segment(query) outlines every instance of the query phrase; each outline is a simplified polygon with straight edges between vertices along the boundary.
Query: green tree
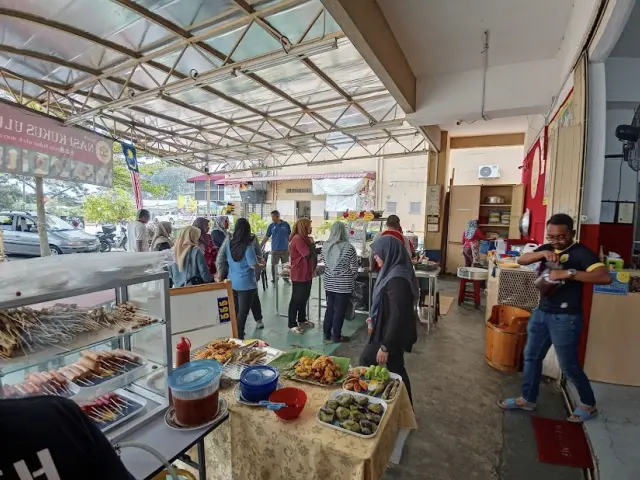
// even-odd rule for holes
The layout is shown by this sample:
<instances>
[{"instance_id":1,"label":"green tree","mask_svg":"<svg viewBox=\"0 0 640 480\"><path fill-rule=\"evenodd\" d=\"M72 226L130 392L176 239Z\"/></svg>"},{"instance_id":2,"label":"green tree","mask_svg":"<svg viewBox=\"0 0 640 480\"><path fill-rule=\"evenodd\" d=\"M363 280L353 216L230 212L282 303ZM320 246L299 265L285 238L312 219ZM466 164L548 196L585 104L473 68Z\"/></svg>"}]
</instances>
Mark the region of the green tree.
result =
<instances>
[{"instance_id":1,"label":"green tree","mask_svg":"<svg viewBox=\"0 0 640 480\"><path fill-rule=\"evenodd\" d=\"M251 232L259 238L265 234L268 227L268 221L262 218L258 213L253 212L249 214L248 219L251 228Z\"/></svg>"},{"instance_id":2,"label":"green tree","mask_svg":"<svg viewBox=\"0 0 640 480\"><path fill-rule=\"evenodd\" d=\"M162 197L169 190L167 185L157 184L152 183L149 179L164 169L164 164L160 161L139 163L140 183L144 198L155 198ZM118 142L114 142L113 147L114 156L113 163L113 188L125 191L132 195L132 188L131 179L122 150L122 145Z\"/></svg>"},{"instance_id":3,"label":"green tree","mask_svg":"<svg viewBox=\"0 0 640 480\"><path fill-rule=\"evenodd\" d=\"M135 204L129 194L120 189L113 190L115 191L86 196L84 204L84 212L85 220L89 222L102 223L116 223L122 220L130 220L135 218L136 212Z\"/></svg>"}]
</instances>

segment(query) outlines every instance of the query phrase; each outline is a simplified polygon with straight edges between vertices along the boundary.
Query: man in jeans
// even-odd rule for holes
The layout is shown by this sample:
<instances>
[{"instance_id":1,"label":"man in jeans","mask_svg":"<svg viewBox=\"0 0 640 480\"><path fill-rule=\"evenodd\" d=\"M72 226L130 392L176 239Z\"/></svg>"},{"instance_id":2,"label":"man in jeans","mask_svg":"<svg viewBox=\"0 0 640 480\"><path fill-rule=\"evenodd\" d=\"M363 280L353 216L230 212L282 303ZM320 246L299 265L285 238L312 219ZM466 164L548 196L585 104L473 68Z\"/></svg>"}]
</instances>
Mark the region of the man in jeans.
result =
<instances>
[{"instance_id":1,"label":"man in jeans","mask_svg":"<svg viewBox=\"0 0 640 480\"><path fill-rule=\"evenodd\" d=\"M272 222L268 227L266 234L261 243L262 249L270 237L272 239L271 246L271 251L272 283L275 283L277 272L277 267L278 263L286 264L289 260L289 252L288 248L291 231L290 225L285 221L281 219L278 210L271 211ZM289 279L283 279L288 283Z\"/></svg>"},{"instance_id":2,"label":"man in jeans","mask_svg":"<svg viewBox=\"0 0 640 480\"><path fill-rule=\"evenodd\" d=\"M550 280L561 282L550 294L541 297L539 307L533 310L527 328L527 343L525 348L522 393L521 397L504 399L498 405L505 410L535 410L542 370L543 361L551 345L554 346L563 374L575 384L581 402L567 420L575 423L580 423L597 416L596 401L589 381L579 364L578 355L578 347L583 324L582 317L582 301L584 284L610 284L612 280L607 268L599 260L596 254L583 245L574 241L573 219L565 214L554 214L547 223L546 236L549 243L541 246L533 252L522 255L518 260L518 264L525 265L541 262L540 271L550 267Z\"/></svg>"}]
</instances>

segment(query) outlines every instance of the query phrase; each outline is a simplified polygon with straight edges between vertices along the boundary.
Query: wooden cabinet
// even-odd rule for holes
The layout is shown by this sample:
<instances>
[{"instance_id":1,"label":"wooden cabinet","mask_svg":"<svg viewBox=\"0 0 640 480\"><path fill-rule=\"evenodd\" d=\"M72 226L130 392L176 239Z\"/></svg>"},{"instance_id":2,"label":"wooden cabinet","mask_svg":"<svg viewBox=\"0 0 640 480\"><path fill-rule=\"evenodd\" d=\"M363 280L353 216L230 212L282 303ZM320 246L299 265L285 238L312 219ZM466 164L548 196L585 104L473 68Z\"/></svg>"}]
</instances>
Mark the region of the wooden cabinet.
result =
<instances>
[{"instance_id":1,"label":"wooden cabinet","mask_svg":"<svg viewBox=\"0 0 640 480\"><path fill-rule=\"evenodd\" d=\"M471 186L456 186L452 187L450 198L449 221L447 247L447 256L445 270L454 274L459 266L464 266L464 261L462 255L462 237L469 220L478 219L480 206L480 202L481 186L477 185Z\"/></svg>"},{"instance_id":2,"label":"wooden cabinet","mask_svg":"<svg viewBox=\"0 0 640 480\"><path fill-rule=\"evenodd\" d=\"M501 238L520 239L519 225L524 207L524 185L465 185L465 186L452 186L450 198L449 220L447 242L446 272L455 274L458 267L464 266L464 260L462 254L462 236L466 228L468 220L477 219L484 234L498 234ZM508 213L509 217L509 223L489 223L490 212ZM489 204L486 197L497 196L504 198L504 204Z\"/></svg>"}]
</instances>

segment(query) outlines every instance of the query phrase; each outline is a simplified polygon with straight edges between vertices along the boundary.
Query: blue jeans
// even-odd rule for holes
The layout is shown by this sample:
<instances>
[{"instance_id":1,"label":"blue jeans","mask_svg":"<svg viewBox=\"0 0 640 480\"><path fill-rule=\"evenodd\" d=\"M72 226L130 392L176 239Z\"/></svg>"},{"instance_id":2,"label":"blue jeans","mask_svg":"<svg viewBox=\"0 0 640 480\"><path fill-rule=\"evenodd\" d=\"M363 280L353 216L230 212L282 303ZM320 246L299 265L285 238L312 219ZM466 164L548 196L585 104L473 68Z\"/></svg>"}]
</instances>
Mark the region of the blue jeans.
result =
<instances>
[{"instance_id":1,"label":"blue jeans","mask_svg":"<svg viewBox=\"0 0 640 480\"><path fill-rule=\"evenodd\" d=\"M524 354L524 375L522 389L522 396L525 401L532 403L536 403L539 392L539 385L542 373L542 367L543 361L551 345L555 347L556 354L563 373L576 387L582 404L589 406L595 406L595 397L589 381L579 364L578 355L578 346L583 325L582 314L557 314L544 312L538 309L533 309L527 328L527 341Z\"/></svg>"},{"instance_id":2,"label":"blue jeans","mask_svg":"<svg viewBox=\"0 0 640 480\"><path fill-rule=\"evenodd\" d=\"M323 331L325 339L331 339L335 342L339 342L342 335L342 328L351 294L347 293L337 293L326 291L326 299L327 303L324 320Z\"/></svg>"}]
</instances>

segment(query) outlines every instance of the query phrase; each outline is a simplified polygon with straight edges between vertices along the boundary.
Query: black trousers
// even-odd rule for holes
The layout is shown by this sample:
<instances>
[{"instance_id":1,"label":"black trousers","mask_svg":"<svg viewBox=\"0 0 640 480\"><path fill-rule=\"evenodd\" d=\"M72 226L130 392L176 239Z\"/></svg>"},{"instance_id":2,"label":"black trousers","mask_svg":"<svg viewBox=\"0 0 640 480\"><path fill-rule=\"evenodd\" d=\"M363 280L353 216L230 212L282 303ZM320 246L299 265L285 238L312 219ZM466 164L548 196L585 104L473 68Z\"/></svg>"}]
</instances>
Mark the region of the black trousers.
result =
<instances>
[{"instance_id":1,"label":"black trousers","mask_svg":"<svg viewBox=\"0 0 640 480\"><path fill-rule=\"evenodd\" d=\"M252 311L254 315L254 319L257 321L262 319L261 307L257 289L250 290L243 290L241 291L233 290L237 322L238 334L238 339L244 339L245 333L245 327L249 311Z\"/></svg>"},{"instance_id":2,"label":"black trousers","mask_svg":"<svg viewBox=\"0 0 640 480\"><path fill-rule=\"evenodd\" d=\"M326 300L327 304L324 318L323 333L325 339L331 339L335 341L339 341L342 334L342 329L348 304L351 294L347 293L338 293L326 291Z\"/></svg>"},{"instance_id":3,"label":"black trousers","mask_svg":"<svg viewBox=\"0 0 640 480\"><path fill-rule=\"evenodd\" d=\"M411 387L409 377L404 364L404 351L389 351L389 355L386 367L390 372L395 373L401 376L406 388L412 405L412 398ZM380 343L368 343L363 350L360 359L360 365L366 366L373 365L377 365L376 355L380 347Z\"/></svg>"},{"instance_id":4,"label":"black trousers","mask_svg":"<svg viewBox=\"0 0 640 480\"><path fill-rule=\"evenodd\" d=\"M311 281L307 282L292 282L292 294L288 310L288 327L292 328L306 321L306 307L310 296L312 283Z\"/></svg>"}]
</instances>

